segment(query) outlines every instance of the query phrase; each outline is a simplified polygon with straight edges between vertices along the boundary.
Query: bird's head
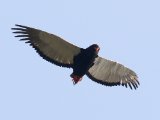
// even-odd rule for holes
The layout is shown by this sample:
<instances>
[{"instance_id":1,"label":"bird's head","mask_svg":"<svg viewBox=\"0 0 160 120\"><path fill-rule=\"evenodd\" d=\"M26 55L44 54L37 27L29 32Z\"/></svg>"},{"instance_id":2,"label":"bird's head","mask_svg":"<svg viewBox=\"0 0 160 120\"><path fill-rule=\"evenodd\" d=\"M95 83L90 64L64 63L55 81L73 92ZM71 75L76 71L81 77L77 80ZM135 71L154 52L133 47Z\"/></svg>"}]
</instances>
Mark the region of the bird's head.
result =
<instances>
[{"instance_id":1,"label":"bird's head","mask_svg":"<svg viewBox=\"0 0 160 120\"><path fill-rule=\"evenodd\" d=\"M94 51L98 53L100 49L100 48L97 44L94 44L90 46L94 49Z\"/></svg>"},{"instance_id":2,"label":"bird's head","mask_svg":"<svg viewBox=\"0 0 160 120\"><path fill-rule=\"evenodd\" d=\"M90 50L95 52L98 53L100 49L100 47L96 44L94 44L88 47L89 50L90 48Z\"/></svg>"}]
</instances>

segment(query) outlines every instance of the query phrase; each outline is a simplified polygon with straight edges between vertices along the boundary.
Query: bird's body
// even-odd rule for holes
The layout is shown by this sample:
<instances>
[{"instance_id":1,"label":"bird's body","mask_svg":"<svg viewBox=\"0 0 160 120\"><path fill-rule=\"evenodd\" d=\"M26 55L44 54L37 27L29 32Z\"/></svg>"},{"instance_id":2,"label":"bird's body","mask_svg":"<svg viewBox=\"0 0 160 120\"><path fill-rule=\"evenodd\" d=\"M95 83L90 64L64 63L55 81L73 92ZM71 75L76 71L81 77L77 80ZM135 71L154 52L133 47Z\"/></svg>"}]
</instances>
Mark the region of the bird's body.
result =
<instances>
[{"instance_id":1,"label":"bird's body","mask_svg":"<svg viewBox=\"0 0 160 120\"><path fill-rule=\"evenodd\" d=\"M135 72L119 63L108 60L98 56L98 53L100 49L98 45L94 44L85 49L76 46L70 43L55 35L33 28L25 26L20 25L16 25L16 28L11 29L15 31L12 33L19 34L14 37L21 37L20 41L21 40L25 41L31 45L37 52L42 58L56 65L63 67L72 68L74 72L70 75L73 79L73 83L75 84L79 82L82 78L86 74L89 78L98 83L109 86L113 86L117 85L128 86L132 89L132 87L137 88L138 88L139 82L138 83L138 78Z\"/></svg>"},{"instance_id":2,"label":"bird's body","mask_svg":"<svg viewBox=\"0 0 160 120\"><path fill-rule=\"evenodd\" d=\"M94 63L95 58L98 56L99 46L95 44L94 44L89 47L85 49L81 49L81 52L76 56L74 58L73 73L71 75L72 79L73 77L74 83L76 83L80 80L81 80L84 75L86 74L89 69Z\"/></svg>"}]
</instances>

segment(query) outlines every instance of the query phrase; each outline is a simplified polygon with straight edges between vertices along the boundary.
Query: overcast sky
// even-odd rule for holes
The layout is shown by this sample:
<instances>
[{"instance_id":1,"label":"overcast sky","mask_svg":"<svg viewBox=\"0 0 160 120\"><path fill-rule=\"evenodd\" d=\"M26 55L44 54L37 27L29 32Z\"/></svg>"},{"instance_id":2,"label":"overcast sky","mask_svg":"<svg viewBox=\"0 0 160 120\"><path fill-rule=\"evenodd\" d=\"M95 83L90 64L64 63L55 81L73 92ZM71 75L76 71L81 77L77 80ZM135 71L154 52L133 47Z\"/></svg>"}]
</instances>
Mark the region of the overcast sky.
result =
<instances>
[{"instance_id":1,"label":"overcast sky","mask_svg":"<svg viewBox=\"0 0 160 120\"><path fill-rule=\"evenodd\" d=\"M160 80L159 76L160 74L160 0L84 0L28 0L24 1L20 0L1 0L0 5L0 24L1 28L0 51L1 58L0 67L0 120L84 120L148 120L156 120L160 119L159 110L160 112L160 86L159 88ZM108 87L95 83L85 76L81 82L74 86L70 77L73 69L61 68L50 63L44 60L28 45L23 42L18 41L10 29L16 24L21 24L40 29L57 35L78 46L85 48L94 43L98 44L101 48L99 55L108 59L114 60L132 69L138 74L140 83L141 84L137 90L131 90L122 86L114 87Z\"/></svg>"}]
</instances>

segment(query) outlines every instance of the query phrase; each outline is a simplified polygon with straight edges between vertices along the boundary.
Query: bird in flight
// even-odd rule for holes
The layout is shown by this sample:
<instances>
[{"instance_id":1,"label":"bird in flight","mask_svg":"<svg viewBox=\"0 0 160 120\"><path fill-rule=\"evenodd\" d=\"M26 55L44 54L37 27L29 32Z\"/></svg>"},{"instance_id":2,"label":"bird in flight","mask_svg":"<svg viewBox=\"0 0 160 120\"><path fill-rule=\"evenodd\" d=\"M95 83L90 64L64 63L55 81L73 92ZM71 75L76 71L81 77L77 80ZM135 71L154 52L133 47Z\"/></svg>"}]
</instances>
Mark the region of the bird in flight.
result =
<instances>
[{"instance_id":1,"label":"bird in flight","mask_svg":"<svg viewBox=\"0 0 160 120\"><path fill-rule=\"evenodd\" d=\"M97 44L94 44L86 48L86 49L78 47L55 35L46 32L41 30L21 25L16 24L14 28L10 28L13 30L13 33L18 34L14 37L20 37L20 40L30 44L42 58L56 65L63 67L72 68L74 72L70 75L73 81L73 84L77 84L80 80L81 81L83 76L86 75L92 80L103 85L110 86L114 86L121 85L127 87L134 88L134 89L138 88L139 83L138 78L135 72L119 63L109 60L106 59L99 56L98 55L100 48Z\"/></svg>"}]
</instances>

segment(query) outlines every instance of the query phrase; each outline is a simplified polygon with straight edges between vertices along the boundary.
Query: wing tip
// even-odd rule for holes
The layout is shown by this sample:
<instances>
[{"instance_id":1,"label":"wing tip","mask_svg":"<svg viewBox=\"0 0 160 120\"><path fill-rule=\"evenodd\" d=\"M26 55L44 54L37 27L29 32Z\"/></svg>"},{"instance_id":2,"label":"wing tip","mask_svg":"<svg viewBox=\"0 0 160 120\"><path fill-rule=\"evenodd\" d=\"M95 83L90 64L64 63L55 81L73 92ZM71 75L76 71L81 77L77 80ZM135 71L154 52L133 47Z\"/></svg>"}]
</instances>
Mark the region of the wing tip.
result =
<instances>
[{"instance_id":1,"label":"wing tip","mask_svg":"<svg viewBox=\"0 0 160 120\"><path fill-rule=\"evenodd\" d=\"M14 25L17 27L28 28L28 27L23 25L17 24Z\"/></svg>"},{"instance_id":2,"label":"wing tip","mask_svg":"<svg viewBox=\"0 0 160 120\"><path fill-rule=\"evenodd\" d=\"M30 28L28 27L23 25L17 24L14 25L16 26L10 29L13 30L24 30ZM14 33L14 32L13 31L13 33Z\"/></svg>"}]
</instances>

